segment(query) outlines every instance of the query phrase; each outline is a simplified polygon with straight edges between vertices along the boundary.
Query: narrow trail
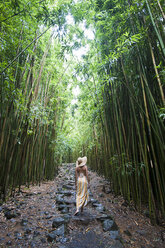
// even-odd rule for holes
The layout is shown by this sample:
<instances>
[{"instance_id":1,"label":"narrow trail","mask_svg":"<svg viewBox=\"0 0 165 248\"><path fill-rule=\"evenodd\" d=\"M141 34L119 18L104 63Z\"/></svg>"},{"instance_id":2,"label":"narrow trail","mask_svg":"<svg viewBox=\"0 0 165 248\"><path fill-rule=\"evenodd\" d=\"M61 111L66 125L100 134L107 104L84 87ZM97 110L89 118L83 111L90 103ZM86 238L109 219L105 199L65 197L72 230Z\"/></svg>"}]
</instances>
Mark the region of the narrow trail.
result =
<instances>
[{"instance_id":1,"label":"narrow trail","mask_svg":"<svg viewBox=\"0 0 165 248\"><path fill-rule=\"evenodd\" d=\"M89 203L85 208L83 213L78 216L74 216L75 208L75 199L76 195L75 188L75 177L74 179L75 164L63 164L59 171L58 175L54 181L49 181L38 186L31 186L29 189L22 186L22 192L16 194L14 198L9 199L7 202L0 206L0 247L46 247L69 248L120 248L124 247L139 248L163 248L165 245L165 231L162 227L156 226L152 226L148 217L139 213L120 196L115 196L111 190L109 182L102 177L98 176L95 172L89 171L89 176L91 180L90 199Z\"/></svg>"}]
</instances>

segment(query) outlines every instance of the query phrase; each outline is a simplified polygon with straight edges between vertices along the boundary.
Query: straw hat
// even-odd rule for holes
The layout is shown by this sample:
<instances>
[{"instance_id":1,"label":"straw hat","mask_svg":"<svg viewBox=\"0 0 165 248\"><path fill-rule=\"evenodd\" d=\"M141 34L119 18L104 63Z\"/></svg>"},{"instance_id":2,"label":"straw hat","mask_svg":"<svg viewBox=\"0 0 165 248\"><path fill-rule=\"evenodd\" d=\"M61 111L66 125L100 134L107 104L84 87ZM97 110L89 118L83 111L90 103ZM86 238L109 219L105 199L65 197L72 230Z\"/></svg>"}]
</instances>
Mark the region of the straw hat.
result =
<instances>
[{"instance_id":1,"label":"straw hat","mask_svg":"<svg viewBox=\"0 0 165 248\"><path fill-rule=\"evenodd\" d=\"M87 161L87 157L86 156L81 158L80 156L77 160L76 163L76 167L81 167L85 165Z\"/></svg>"}]
</instances>

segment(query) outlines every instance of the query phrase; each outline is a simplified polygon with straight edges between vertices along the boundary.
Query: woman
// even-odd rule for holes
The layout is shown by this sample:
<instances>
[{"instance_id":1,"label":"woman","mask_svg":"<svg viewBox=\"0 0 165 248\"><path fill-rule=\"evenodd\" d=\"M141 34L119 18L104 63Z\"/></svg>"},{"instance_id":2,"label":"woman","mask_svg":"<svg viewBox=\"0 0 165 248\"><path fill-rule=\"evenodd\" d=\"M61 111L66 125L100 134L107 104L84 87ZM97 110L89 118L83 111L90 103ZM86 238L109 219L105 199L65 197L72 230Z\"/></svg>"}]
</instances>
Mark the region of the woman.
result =
<instances>
[{"instance_id":1,"label":"woman","mask_svg":"<svg viewBox=\"0 0 165 248\"><path fill-rule=\"evenodd\" d=\"M81 212L83 212L83 207L87 205L88 197L89 197L88 193L88 189L90 185L89 183L88 170L86 165L87 159L87 157L82 157L84 158L78 158L78 160L76 162L75 176L76 176L75 180L76 190L76 210L75 215L77 215L81 208Z\"/></svg>"}]
</instances>

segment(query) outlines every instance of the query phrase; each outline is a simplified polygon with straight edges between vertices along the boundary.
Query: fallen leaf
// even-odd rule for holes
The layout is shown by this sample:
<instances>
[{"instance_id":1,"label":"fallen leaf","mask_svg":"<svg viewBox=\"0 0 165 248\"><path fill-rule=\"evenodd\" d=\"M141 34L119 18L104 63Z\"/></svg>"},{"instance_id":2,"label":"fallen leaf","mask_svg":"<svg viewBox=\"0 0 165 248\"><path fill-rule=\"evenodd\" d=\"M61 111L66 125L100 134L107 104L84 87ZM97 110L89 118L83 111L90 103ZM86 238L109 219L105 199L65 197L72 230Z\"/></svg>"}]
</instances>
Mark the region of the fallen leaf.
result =
<instances>
[{"instance_id":1,"label":"fallen leaf","mask_svg":"<svg viewBox=\"0 0 165 248\"><path fill-rule=\"evenodd\" d=\"M90 227L86 229L85 232L87 233L90 229Z\"/></svg>"}]
</instances>

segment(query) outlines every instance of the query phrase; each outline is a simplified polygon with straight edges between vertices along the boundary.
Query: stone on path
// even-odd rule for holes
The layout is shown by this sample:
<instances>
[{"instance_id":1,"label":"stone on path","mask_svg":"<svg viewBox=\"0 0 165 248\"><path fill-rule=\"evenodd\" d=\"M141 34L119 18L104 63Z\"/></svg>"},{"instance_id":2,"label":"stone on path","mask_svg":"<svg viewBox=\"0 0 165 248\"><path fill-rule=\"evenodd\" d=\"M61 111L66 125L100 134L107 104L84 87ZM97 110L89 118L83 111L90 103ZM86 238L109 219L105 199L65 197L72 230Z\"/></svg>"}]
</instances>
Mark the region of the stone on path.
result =
<instances>
[{"instance_id":1,"label":"stone on path","mask_svg":"<svg viewBox=\"0 0 165 248\"><path fill-rule=\"evenodd\" d=\"M74 186L70 185L65 185L62 187L69 190L73 190Z\"/></svg>"},{"instance_id":2,"label":"stone on path","mask_svg":"<svg viewBox=\"0 0 165 248\"><path fill-rule=\"evenodd\" d=\"M100 235L98 235L94 232L92 231L90 231L84 234L82 233L81 232L76 235L73 239L67 246L67 248L106 248L105 243Z\"/></svg>"},{"instance_id":3,"label":"stone on path","mask_svg":"<svg viewBox=\"0 0 165 248\"><path fill-rule=\"evenodd\" d=\"M104 214L100 215L102 216L97 216L96 219L100 221L103 221L107 219L113 220L113 219L110 215Z\"/></svg>"},{"instance_id":4,"label":"stone on path","mask_svg":"<svg viewBox=\"0 0 165 248\"><path fill-rule=\"evenodd\" d=\"M64 236L65 232L65 227L63 223L61 226L60 226L54 231L48 234L47 237L48 241L51 242L54 240L57 240L55 239L59 236Z\"/></svg>"},{"instance_id":5,"label":"stone on path","mask_svg":"<svg viewBox=\"0 0 165 248\"><path fill-rule=\"evenodd\" d=\"M105 207L100 205L101 206L96 207L96 210L101 213L105 212Z\"/></svg>"},{"instance_id":6,"label":"stone on path","mask_svg":"<svg viewBox=\"0 0 165 248\"><path fill-rule=\"evenodd\" d=\"M69 213L69 209L70 208L66 207L62 209L61 212L62 214L66 214Z\"/></svg>"},{"instance_id":7,"label":"stone on path","mask_svg":"<svg viewBox=\"0 0 165 248\"><path fill-rule=\"evenodd\" d=\"M57 207L59 211L60 211L66 208L69 208L69 206L64 204L59 204Z\"/></svg>"},{"instance_id":8,"label":"stone on path","mask_svg":"<svg viewBox=\"0 0 165 248\"><path fill-rule=\"evenodd\" d=\"M63 204L64 200L62 197L62 195L57 195L56 198L56 203L59 204Z\"/></svg>"},{"instance_id":9,"label":"stone on path","mask_svg":"<svg viewBox=\"0 0 165 248\"><path fill-rule=\"evenodd\" d=\"M5 216L8 220L9 219L15 218L19 215L21 214L15 211L17 210L9 210L5 212Z\"/></svg>"},{"instance_id":10,"label":"stone on path","mask_svg":"<svg viewBox=\"0 0 165 248\"><path fill-rule=\"evenodd\" d=\"M96 210L101 213L105 211L105 207L100 203L98 201L94 202L96 201L92 202L92 206L97 208L96 209Z\"/></svg>"},{"instance_id":11,"label":"stone on path","mask_svg":"<svg viewBox=\"0 0 165 248\"><path fill-rule=\"evenodd\" d=\"M73 221L80 224L85 225L87 225L93 221L97 220L96 219L96 217L94 214L93 216L89 214L87 215L80 214L80 216L74 216L72 217L72 221Z\"/></svg>"},{"instance_id":12,"label":"stone on path","mask_svg":"<svg viewBox=\"0 0 165 248\"><path fill-rule=\"evenodd\" d=\"M114 221L110 219L107 219L103 221L103 229L105 232L114 230L118 230L118 228L115 222Z\"/></svg>"},{"instance_id":13,"label":"stone on path","mask_svg":"<svg viewBox=\"0 0 165 248\"><path fill-rule=\"evenodd\" d=\"M57 217L53 219L52 227L55 228L56 228L65 223L66 222L65 219L64 219L60 217Z\"/></svg>"},{"instance_id":14,"label":"stone on path","mask_svg":"<svg viewBox=\"0 0 165 248\"><path fill-rule=\"evenodd\" d=\"M110 248L124 248L124 247L121 242L117 240Z\"/></svg>"},{"instance_id":15,"label":"stone on path","mask_svg":"<svg viewBox=\"0 0 165 248\"><path fill-rule=\"evenodd\" d=\"M112 230L114 231L110 231L110 238L113 239L120 239L119 232L118 230Z\"/></svg>"}]
</instances>

